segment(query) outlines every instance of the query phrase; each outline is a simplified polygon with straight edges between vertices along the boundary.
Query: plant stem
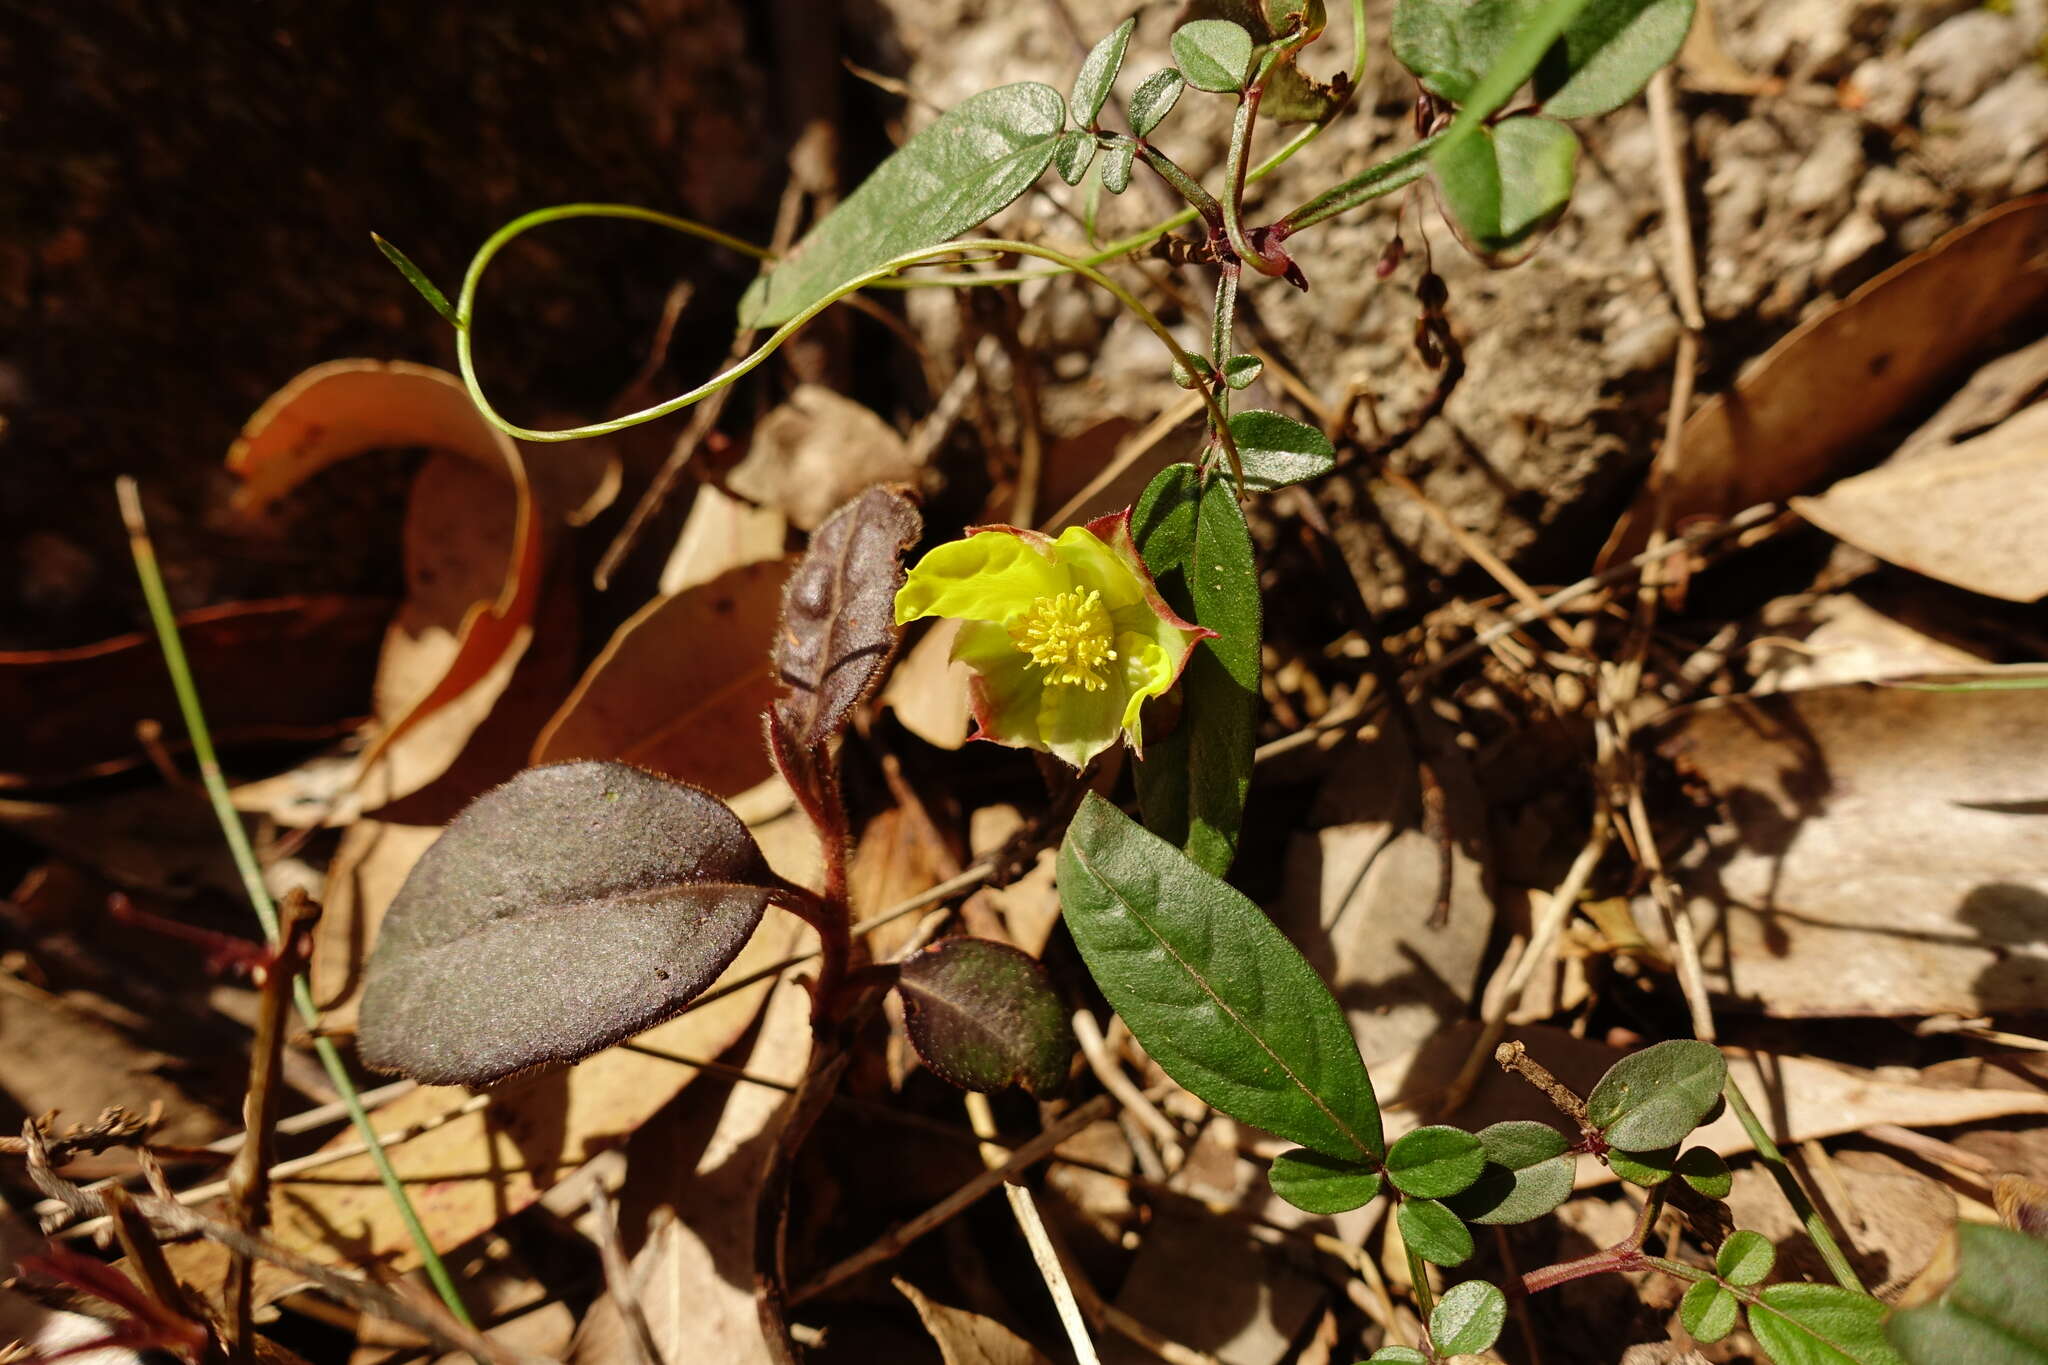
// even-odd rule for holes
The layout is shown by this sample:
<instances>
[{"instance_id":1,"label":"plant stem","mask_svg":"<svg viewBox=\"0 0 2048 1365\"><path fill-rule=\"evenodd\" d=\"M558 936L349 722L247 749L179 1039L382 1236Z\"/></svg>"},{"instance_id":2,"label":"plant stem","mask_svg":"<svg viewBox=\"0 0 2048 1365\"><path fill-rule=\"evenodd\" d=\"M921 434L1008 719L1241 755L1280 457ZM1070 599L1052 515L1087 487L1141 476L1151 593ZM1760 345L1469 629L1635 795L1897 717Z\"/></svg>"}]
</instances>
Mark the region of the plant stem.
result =
<instances>
[{"instance_id":1,"label":"plant stem","mask_svg":"<svg viewBox=\"0 0 2048 1365\"><path fill-rule=\"evenodd\" d=\"M124 475L116 481L116 490L136 569L194 753L201 780L255 912L273 949L280 947L280 925L271 897L222 773L144 519L137 484ZM382 1145L335 1045L319 1032L321 1019L303 972L293 978L293 999L298 1013L313 1036L315 1051L358 1132L443 1303L461 1324L475 1326Z\"/></svg>"},{"instance_id":2,"label":"plant stem","mask_svg":"<svg viewBox=\"0 0 2048 1365\"><path fill-rule=\"evenodd\" d=\"M1224 210L1198 181L1153 144L1142 138L1136 140L1137 155L1190 205L1214 234L1224 231Z\"/></svg>"},{"instance_id":3,"label":"plant stem","mask_svg":"<svg viewBox=\"0 0 2048 1365\"><path fill-rule=\"evenodd\" d=\"M1427 1265L1413 1249L1407 1246L1404 1239L1404 1248L1418 1310L1421 1318L1423 1338L1428 1344L1428 1351L1434 1360L1436 1353L1435 1345L1431 1337L1429 1325L1434 1309L1433 1293L1429 1281Z\"/></svg>"},{"instance_id":4,"label":"plant stem","mask_svg":"<svg viewBox=\"0 0 2048 1365\"><path fill-rule=\"evenodd\" d=\"M1422 140L1351 178L1326 190L1282 217L1273 225L1276 233L1288 235L1315 225L1376 198L1398 191L1421 177L1428 169L1428 158L1440 144L1444 134L1438 133Z\"/></svg>"},{"instance_id":5,"label":"plant stem","mask_svg":"<svg viewBox=\"0 0 2048 1365\"><path fill-rule=\"evenodd\" d=\"M1724 1082L1723 1092L1728 1104L1751 1139L1758 1155L1764 1162L1802 1223L1807 1234L1839 1285L1859 1293L1867 1292L1826 1222L1805 1192L1777 1146L1754 1113L1731 1075Z\"/></svg>"},{"instance_id":6,"label":"plant stem","mask_svg":"<svg viewBox=\"0 0 2048 1365\"><path fill-rule=\"evenodd\" d=\"M1250 83L1242 91L1234 118L1226 165L1225 194L1222 204L1224 230L1233 250L1257 272L1276 278L1286 273L1286 258L1271 259L1252 245L1242 225L1242 208L1252 137L1266 81L1274 69L1309 40L1307 32L1274 43L1267 51Z\"/></svg>"}]
</instances>

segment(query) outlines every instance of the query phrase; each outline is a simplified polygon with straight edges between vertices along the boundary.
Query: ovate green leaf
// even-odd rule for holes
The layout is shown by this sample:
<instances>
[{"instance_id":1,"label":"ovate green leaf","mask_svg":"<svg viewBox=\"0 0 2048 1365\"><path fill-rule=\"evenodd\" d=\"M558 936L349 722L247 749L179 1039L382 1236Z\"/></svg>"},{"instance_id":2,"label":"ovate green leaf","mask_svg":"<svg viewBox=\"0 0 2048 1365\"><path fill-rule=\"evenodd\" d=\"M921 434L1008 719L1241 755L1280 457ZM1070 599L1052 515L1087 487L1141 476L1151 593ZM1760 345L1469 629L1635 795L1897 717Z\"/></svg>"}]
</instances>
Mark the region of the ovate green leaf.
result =
<instances>
[{"instance_id":1,"label":"ovate green leaf","mask_svg":"<svg viewBox=\"0 0 2048 1365\"><path fill-rule=\"evenodd\" d=\"M1227 1114L1327 1155L1360 1161L1384 1158L1380 1119L1372 1087L1343 1013L1316 972L1256 905L1093 793L1084 799L1061 845L1057 878L1066 922L1093 978L1148 1052L1175 1081Z\"/></svg>"},{"instance_id":2,"label":"ovate green leaf","mask_svg":"<svg viewBox=\"0 0 2048 1365\"><path fill-rule=\"evenodd\" d=\"M1067 1013L1040 962L1015 947L985 939L958 937L941 941L903 962L897 984L904 1005L906 1033L919 1055L936 1074L964 1090L987 1092L1018 1084L1035 1096L1055 1095L1064 1085L1075 1044Z\"/></svg>"},{"instance_id":3,"label":"ovate green leaf","mask_svg":"<svg viewBox=\"0 0 2048 1365\"><path fill-rule=\"evenodd\" d=\"M1675 1169L1691 1188L1710 1199L1726 1200L1732 1191L1732 1175L1725 1161L1716 1153L1705 1147L1688 1147L1680 1154Z\"/></svg>"},{"instance_id":4,"label":"ovate green leaf","mask_svg":"<svg viewBox=\"0 0 2048 1365\"><path fill-rule=\"evenodd\" d=\"M1060 136L1054 158L1054 168L1067 185L1077 185L1084 176L1095 155L1097 143L1093 134L1078 130L1070 130Z\"/></svg>"},{"instance_id":5,"label":"ovate green leaf","mask_svg":"<svg viewBox=\"0 0 2048 1365\"><path fill-rule=\"evenodd\" d=\"M1476 1248L1469 1228L1444 1204L1430 1200L1404 1199L1397 1210L1397 1223L1404 1243L1425 1261L1441 1266L1455 1266L1470 1258Z\"/></svg>"},{"instance_id":6,"label":"ovate green leaf","mask_svg":"<svg viewBox=\"0 0 2048 1365\"><path fill-rule=\"evenodd\" d=\"M1231 414L1228 423L1244 469L1247 491L1262 492L1320 477L1335 468L1335 448L1319 429L1269 410L1249 409Z\"/></svg>"},{"instance_id":7,"label":"ovate green leaf","mask_svg":"<svg viewBox=\"0 0 2048 1365\"><path fill-rule=\"evenodd\" d=\"M1566 1136L1546 1123L1512 1119L1492 1125L1476 1134L1485 1151L1486 1163L1474 1185L1446 1202L1465 1221L1489 1226L1522 1223L1549 1213L1570 1197L1576 1167Z\"/></svg>"},{"instance_id":8,"label":"ovate green leaf","mask_svg":"<svg viewBox=\"0 0 2048 1365\"><path fill-rule=\"evenodd\" d=\"M1388 1179L1404 1193L1421 1198L1440 1199L1465 1190L1477 1179L1487 1159L1478 1136L1448 1125L1431 1125L1414 1129L1391 1145L1385 1162Z\"/></svg>"},{"instance_id":9,"label":"ovate green leaf","mask_svg":"<svg viewBox=\"0 0 2048 1365\"><path fill-rule=\"evenodd\" d=\"M2007 1229L1965 1223L1958 1225L1955 1279L1931 1302L1895 1313L1888 1326L1889 1339L1912 1365L2048 1365L2048 1242Z\"/></svg>"},{"instance_id":10,"label":"ovate green leaf","mask_svg":"<svg viewBox=\"0 0 2048 1365\"><path fill-rule=\"evenodd\" d=\"M716 797L620 763L584 761L528 769L466 807L417 863L388 910L367 970L357 1047L366 1064L435 1085L487 1085L542 1064L576 1061L675 1015L724 971L752 935L778 882L743 823Z\"/></svg>"},{"instance_id":11,"label":"ovate green leaf","mask_svg":"<svg viewBox=\"0 0 2048 1365\"><path fill-rule=\"evenodd\" d=\"M1136 90L1130 102L1129 115L1133 132L1141 138L1149 135L1175 106L1186 84L1185 79L1177 69L1167 68L1147 77Z\"/></svg>"},{"instance_id":12,"label":"ovate green leaf","mask_svg":"<svg viewBox=\"0 0 2048 1365\"><path fill-rule=\"evenodd\" d=\"M1292 1205L1311 1213L1331 1215L1361 1207L1377 1196L1381 1187L1381 1177L1371 1165L1335 1159L1305 1148L1297 1148L1276 1156L1269 1171L1269 1181L1275 1193Z\"/></svg>"},{"instance_id":13,"label":"ovate green leaf","mask_svg":"<svg viewBox=\"0 0 2048 1365\"><path fill-rule=\"evenodd\" d=\"M1679 1150L1674 1146L1650 1152L1629 1152L1614 1148L1607 1155L1608 1164L1618 1178L1640 1187L1649 1188L1661 1184L1673 1175Z\"/></svg>"},{"instance_id":14,"label":"ovate green leaf","mask_svg":"<svg viewBox=\"0 0 2048 1365\"><path fill-rule=\"evenodd\" d=\"M1737 1229L1725 1240L1716 1256L1716 1274L1731 1284L1743 1287L1760 1283L1769 1273L1775 1261L1775 1248L1769 1239L1751 1230Z\"/></svg>"},{"instance_id":15,"label":"ovate green leaf","mask_svg":"<svg viewBox=\"0 0 2048 1365\"><path fill-rule=\"evenodd\" d=\"M1083 62L1068 100L1069 113L1076 127L1086 129L1094 127L1123 63L1128 44L1137 23L1134 17L1127 20L1094 47Z\"/></svg>"},{"instance_id":16,"label":"ovate green leaf","mask_svg":"<svg viewBox=\"0 0 2048 1365\"><path fill-rule=\"evenodd\" d=\"M1138 548L1166 601L1185 618L1219 633L1197 646L1180 678L1180 720L1167 732L1148 737L1145 753L1135 772L1146 827L1178 846L1206 870L1222 876L1232 863L1252 771L1259 692L1262 609L1250 532L1227 478L1213 476L1205 483L1192 464L1171 465L1152 480L1134 507L1131 526Z\"/></svg>"},{"instance_id":17,"label":"ovate green leaf","mask_svg":"<svg viewBox=\"0 0 2048 1365\"><path fill-rule=\"evenodd\" d=\"M1415 1348L1399 1345L1388 1345L1380 1348L1369 1358L1367 1365L1428 1365L1428 1357Z\"/></svg>"},{"instance_id":18,"label":"ovate green leaf","mask_svg":"<svg viewBox=\"0 0 2048 1365\"><path fill-rule=\"evenodd\" d=\"M1253 46L1252 37L1242 26L1227 20L1193 20L1177 29L1171 39L1171 48L1179 69L1189 83L1203 90L1220 93L1238 91L1248 75Z\"/></svg>"},{"instance_id":19,"label":"ovate green leaf","mask_svg":"<svg viewBox=\"0 0 2048 1365\"><path fill-rule=\"evenodd\" d=\"M1136 146L1135 142L1129 139L1119 138L1109 144L1103 155L1100 175L1102 187L1112 194L1121 194L1129 186Z\"/></svg>"},{"instance_id":20,"label":"ovate green leaf","mask_svg":"<svg viewBox=\"0 0 2048 1365\"><path fill-rule=\"evenodd\" d=\"M1545 112L1557 118L1578 118L1607 113L1630 101L1659 69L1674 58L1682 46L1693 19L1695 0L1591 0L1537 67L1534 86Z\"/></svg>"},{"instance_id":21,"label":"ovate green leaf","mask_svg":"<svg viewBox=\"0 0 2048 1365\"><path fill-rule=\"evenodd\" d=\"M1772 1285L1763 1290L1748 1314L1750 1329L1775 1365L1905 1365L1884 1334L1887 1306L1873 1297L1834 1285L1796 1283ZM1963 1360L1945 1359L1941 1365L1964 1365ZM2007 1365L2008 1357L1999 1359L1999 1365Z\"/></svg>"},{"instance_id":22,"label":"ovate green leaf","mask_svg":"<svg viewBox=\"0 0 2048 1365\"><path fill-rule=\"evenodd\" d=\"M1065 122L1065 103L1053 87L1025 81L981 92L960 103L886 159L861 185L749 288L740 305L740 321L748 327L772 326L788 320L848 280L903 253L941 242L980 224L1015 200L1039 178L1052 158Z\"/></svg>"},{"instance_id":23,"label":"ovate green leaf","mask_svg":"<svg viewBox=\"0 0 2048 1365\"><path fill-rule=\"evenodd\" d=\"M1448 220L1469 248L1493 265L1511 264L1525 257L1543 231L1553 224L1568 204L1574 183L1579 141L1568 126L1538 115L1507 118L1443 149L1433 160Z\"/></svg>"},{"instance_id":24,"label":"ovate green leaf","mask_svg":"<svg viewBox=\"0 0 2048 1365\"><path fill-rule=\"evenodd\" d=\"M1472 1280L1452 1286L1440 1297L1430 1315L1430 1337L1438 1353L1444 1355L1471 1355L1486 1350L1499 1338L1507 1312L1506 1297L1499 1288L1486 1281Z\"/></svg>"},{"instance_id":25,"label":"ovate green leaf","mask_svg":"<svg viewBox=\"0 0 2048 1365\"><path fill-rule=\"evenodd\" d=\"M1717 1048L1697 1040L1670 1040L1622 1058L1599 1080L1587 1101L1588 1118L1614 1146L1639 1154L1680 1143L1698 1124L1719 1099L1727 1068Z\"/></svg>"},{"instance_id":26,"label":"ovate green leaf","mask_svg":"<svg viewBox=\"0 0 2048 1365\"><path fill-rule=\"evenodd\" d=\"M1236 354L1227 358L1222 367L1222 373L1226 383L1231 389L1240 391L1248 387L1257 380L1263 369L1263 362L1256 356L1248 354ZM1247 469L1247 481L1251 472Z\"/></svg>"},{"instance_id":27,"label":"ovate green leaf","mask_svg":"<svg viewBox=\"0 0 2048 1365\"><path fill-rule=\"evenodd\" d=\"M1740 1305L1735 1295L1714 1281L1702 1281L1689 1286L1680 1303L1680 1318L1686 1329L1697 1341L1707 1345L1718 1341L1734 1328Z\"/></svg>"}]
</instances>

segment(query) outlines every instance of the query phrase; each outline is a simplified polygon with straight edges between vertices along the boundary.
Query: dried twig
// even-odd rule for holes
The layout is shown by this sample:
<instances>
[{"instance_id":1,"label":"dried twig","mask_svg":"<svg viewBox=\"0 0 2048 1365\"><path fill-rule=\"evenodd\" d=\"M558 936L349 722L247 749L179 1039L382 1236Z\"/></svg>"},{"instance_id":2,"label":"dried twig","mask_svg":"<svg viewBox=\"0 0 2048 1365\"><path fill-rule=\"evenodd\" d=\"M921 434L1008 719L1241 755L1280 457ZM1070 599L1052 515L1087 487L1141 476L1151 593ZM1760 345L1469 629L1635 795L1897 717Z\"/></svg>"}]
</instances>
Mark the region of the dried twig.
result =
<instances>
[{"instance_id":1,"label":"dried twig","mask_svg":"<svg viewBox=\"0 0 2048 1365\"><path fill-rule=\"evenodd\" d=\"M611 1298L629 1328L628 1338L632 1342L638 1365L663 1365L663 1359L644 1312L620 1240L615 1209L601 1182L592 1184L590 1206L595 1236Z\"/></svg>"}]
</instances>

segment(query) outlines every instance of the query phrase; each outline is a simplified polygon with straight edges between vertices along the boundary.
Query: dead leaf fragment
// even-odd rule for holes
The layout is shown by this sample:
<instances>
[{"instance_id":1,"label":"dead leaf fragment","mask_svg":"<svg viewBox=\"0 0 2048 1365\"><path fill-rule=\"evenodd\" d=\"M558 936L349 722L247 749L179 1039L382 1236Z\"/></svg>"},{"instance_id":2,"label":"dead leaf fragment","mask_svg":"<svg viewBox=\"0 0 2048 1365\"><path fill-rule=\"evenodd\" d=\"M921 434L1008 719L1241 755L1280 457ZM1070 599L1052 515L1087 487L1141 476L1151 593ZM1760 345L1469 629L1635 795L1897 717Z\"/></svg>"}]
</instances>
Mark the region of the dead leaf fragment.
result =
<instances>
[{"instance_id":1,"label":"dead leaf fragment","mask_svg":"<svg viewBox=\"0 0 2048 1365\"><path fill-rule=\"evenodd\" d=\"M1828 533L1889 562L1978 593L2015 602L2033 602L2048 594L2048 556L2041 552L2042 528L2048 525L2048 403L2037 403L1978 437L1842 480L1818 497L1793 499L1793 509Z\"/></svg>"},{"instance_id":2,"label":"dead leaf fragment","mask_svg":"<svg viewBox=\"0 0 2048 1365\"><path fill-rule=\"evenodd\" d=\"M778 510L753 506L707 483L698 489L682 529L661 574L658 591L667 597L744 565L783 557L788 521Z\"/></svg>"},{"instance_id":3,"label":"dead leaf fragment","mask_svg":"<svg viewBox=\"0 0 2048 1365\"><path fill-rule=\"evenodd\" d=\"M2039 312L2048 297L2048 195L2036 195L1996 207L1947 235L1932 247L1885 272L1784 338L1745 372L1732 389L1708 402L1688 420L1680 447L1660 451L1645 486L1604 547L1599 563L1613 564L1641 550L1661 500L1673 528L1691 516L1727 516L1752 505L1787 498L1828 480L1870 435L1923 399L1969 354L2006 325Z\"/></svg>"},{"instance_id":4,"label":"dead leaf fragment","mask_svg":"<svg viewBox=\"0 0 2048 1365\"><path fill-rule=\"evenodd\" d=\"M813 531L860 489L876 483L915 483L920 467L901 436L870 409L822 385L804 384L756 425L748 453L726 480L731 491L755 503L782 512L798 529Z\"/></svg>"},{"instance_id":5,"label":"dead leaf fragment","mask_svg":"<svg viewBox=\"0 0 2048 1365\"><path fill-rule=\"evenodd\" d=\"M790 562L776 559L742 566L673 596L656 599L622 625L535 742L531 760L538 765L578 758L606 758L629 762L729 798L763 781L771 774L760 718L780 690L770 665L782 587Z\"/></svg>"},{"instance_id":6,"label":"dead leaf fragment","mask_svg":"<svg viewBox=\"0 0 2048 1365\"><path fill-rule=\"evenodd\" d=\"M896 1278L891 1283L910 1301L938 1347L944 1365L1052 1365L1051 1359L1003 1324L980 1314L937 1303L904 1279Z\"/></svg>"},{"instance_id":7,"label":"dead leaf fragment","mask_svg":"<svg viewBox=\"0 0 2048 1365\"><path fill-rule=\"evenodd\" d=\"M921 739L942 750L957 750L967 742L971 713L969 687L971 669L950 657L961 623L946 619L935 624L899 660L879 699L882 705L890 707L905 727Z\"/></svg>"},{"instance_id":8,"label":"dead leaf fragment","mask_svg":"<svg viewBox=\"0 0 2048 1365\"><path fill-rule=\"evenodd\" d=\"M2048 822L2039 741L2048 723L2048 691L1944 693L1853 685L1703 705L1683 713L1658 747L1705 783L1724 804L1733 829L1687 859L1678 875L1702 926L1702 947L1711 987L1743 1004L1781 1016L1975 1014L2038 1008L2048 989Z\"/></svg>"}]
</instances>

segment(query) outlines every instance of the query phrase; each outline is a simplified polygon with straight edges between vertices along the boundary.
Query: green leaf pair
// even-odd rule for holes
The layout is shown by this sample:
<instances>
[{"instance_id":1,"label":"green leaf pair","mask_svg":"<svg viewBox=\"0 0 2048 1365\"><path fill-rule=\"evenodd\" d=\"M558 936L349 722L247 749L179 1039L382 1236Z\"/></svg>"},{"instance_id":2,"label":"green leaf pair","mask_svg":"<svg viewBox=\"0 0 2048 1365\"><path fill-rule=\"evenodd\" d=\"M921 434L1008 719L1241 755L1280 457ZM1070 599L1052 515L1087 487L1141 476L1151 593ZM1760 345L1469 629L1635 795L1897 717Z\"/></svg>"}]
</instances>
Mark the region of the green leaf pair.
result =
<instances>
[{"instance_id":1,"label":"green leaf pair","mask_svg":"<svg viewBox=\"0 0 2048 1365\"><path fill-rule=\"evenodd\" d=\"M1391 38L1394 53L1432 95L1465 110L1433 159L1447 218L1469 247L1491 263L1505 265L1521 260L1562 213L1573 190L1579 145L1576 135L1559 120L1607 113L1630 100L1679 50L1692 21L1695 0L1399 0ZM1493 122L1491 118L1520 85L1533 77L1538 110Z\"/></svg>"}]
</instances>

